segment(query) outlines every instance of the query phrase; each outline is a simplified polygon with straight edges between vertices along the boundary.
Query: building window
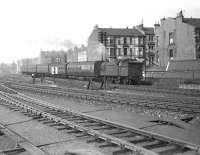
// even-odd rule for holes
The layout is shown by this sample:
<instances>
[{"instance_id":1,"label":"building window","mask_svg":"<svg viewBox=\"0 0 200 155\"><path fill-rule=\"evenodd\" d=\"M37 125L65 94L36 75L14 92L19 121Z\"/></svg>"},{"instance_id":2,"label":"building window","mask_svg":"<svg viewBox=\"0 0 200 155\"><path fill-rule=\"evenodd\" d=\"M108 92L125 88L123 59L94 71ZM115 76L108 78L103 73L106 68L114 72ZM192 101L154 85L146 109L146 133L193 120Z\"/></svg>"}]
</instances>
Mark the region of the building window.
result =
<instances>
[{"instance_id":1,"label":"building window","mask_svg":"<svg viewBox=\"0 0 200 155\"><path fill-rule=\"evenodd\" d=\"M153 41L153 35L149 35L149 41Z\"/></svg>"},{"instance_id":2,"label":"building window","mask_svg":"<svg viewBox=\"0 0 200 155\"><path fill-rule=\"evenodd\" d=\"M196 41L197 42L199 42L200 40L200 29L197 29L196 32L196 37L195 35Z\"/></svg>"},{"instance_id":3,"label":"building window","mask_svg":"<svg viewBox=\"0 0 200 155\"><path fill-rule=\"evenodd\" d=\"M149 46L149 50L153 50L153 46Z\"/></svg>"},{"instance_id":4,"label":"building window","mask_svg":"<svg viewBox=\"0 0 200 155\"><path fill-rule=\"evenodd\" d=\"M135 52L136 51L134 47L133 49L132 54L132 56L135 56L136 55Z\"/></svg>"},{"instance_id":5,"label":"building window","mask_svg":"<svg viewBox=\"0 0 200 155\"><path fill-rule=\"evenodd\" d=\"M109 54L110 50L109 48L105 48L107 49L107 53Z\"/></svg>"},{"instance_id":6,"label":"building window","mask_svg":"<svg viewBox=\"0 0 200 155\"><path fill-rule=\"evenodd\" d=\"M124 40L124 38L122 36L120 39L120 43L123 44Z\"/></svg>"},{"instance_id":7,"label":"building window","mask_svg":"<svg viewBox=\"0 0 200 155\"><path fill-rule=\"evenodd\" d=\"M196 56L199 60L200 56L200 45L197 45L196 50Z\"/></svg>"},{"instance_id":8,"label":"building window","mask_svg":"<svg viewBox=\"0 0 200 155\"><path fill-rule=\"evenodd\" d=\"M57 57L56 59L56 63L60 63L61 62L61 58Z\"/></svg>"},{"instance_id":9,"label":"building window","mask_svg":"<svg viewBox=\"0 0 200 155\"><path fill-rule=\"evenodd\" d=\"M110 38L110 44L112 45L114 42L114 40Z\"/></svg>"},{"instance_id":10,"label":"building window","mask_svg":"<svg viewBox=\"0 0 200 155\"><path fill-rule=\"evenodd\" d=\"M139 48L139 57L143 57L143 48Z\"/></svg>"},{"instance_id":11,"label":"building window","mask_svg":"<svg viewBox=\"0 0 200 155\"><path fill-rule=\"evenodd\" d=\"M138 47L134 48L134 55L137 56L138 56Z\"/></svg>"},{"instance_id":12,"label":"building window","mask_svg":"<svg viewBox=\"0 0 200 155\"><path fill-rule=\"evenodd\" d=\"M103 32L98 32L98 41L102 43L103 43L104 36Z\"/></svg>"},{"instance_id":13,"label":"building window","mask_svg":"<svg viewBox=\"0 0 200 155\"><path fill-rule=\"evenodd\" d=\"M115 57L115 53L114 48L110 48L110 57Z\"/></svg>"},{"instance_id":14,"label":"building window","mask_svg":"<svg viewBox=\"0 0 200 155\"><path fill-rule=\"evenodd\" d=\"M131 47L130 50L130 56L132 56L132 52L133 52Z\"/></svg>"},{"instance_id":15,"label":"building window","mask_svg":"<svg viewBox=\"0 0 200 155\"><path fill-rule=\"evenodd\" d=\"M121 43L119 38L118 43L119 46Z\"/></svg>"},{"instance_id":16,"label":"building window","mask_svg":"<svg viewBox=\"0 0 200 155\"><path fill-rule=\"evenodd\" d=\"M143 43L143 38L139 38L139 44L142 45Z\"/></svg>"},{"instance_id":17,"label":"building window","mask_svg":"<svg viewBox=\"0 0 200 155\"><path fill-rule=\"evenodd\" d=\"M135 45L135 38L136 37L132 38L132 44Z\"/></svg>"},{"instance_id":18,"label":"building window","mask_svg":"<svg viewBox=\"0 0 200 155\"><path fill-rule=\"evenodd\" d=\"M127 56L127 48L124 48L124 56Z\"/></svg>"},{"instance_id":19,"label":"building window","mask_svg":"<svg viewBox=\"0 0 200 155\"><path fill-rule=\"evenodd\" d=\"M132 44L132 38L130 36L130 44Z\"/></svg>"},{"instance_id":20,"label":"building window","mask_svg":"<svg viewBox=\"0 0 200 155\"><path fill-rule=\"evenodd\" d=\"M112 45L114 40L112 38L108 37L107 40L108 45L111 46Z\"/></svg>"},{"instance_id":21,"label":"building window","mask_svg":"<svg viewBox=\"0 0 200 155\"><path fill-rule=\"evenodd\" d=\"M127 44L127 39L128 38L124 37L124 44Z\"/></svg>"},{"instance_id":22,"label":"building window","mask_svg":"<svg viewBox=\"0 0 200 155\"><path fill-rule=\"evenodd\" d=\"M173 58L174 54L173 56L173 49L170 49L169 52L169 57L170 59Z\"/></svg>"},{"instance_id":23,"label":"building window","mask_svg":"<svg viewBox=\"0 0 200 155\"><path fill-rule=\"evenodd\" d=\"M174 44L174 35L171 31L171 33L169 33L169 45Z\"/></svg>"},{"instance_id":24,"label":"building window","mask_svg":"<svg viewBox=\"0 0 200 155\"><path fill-rule=\"evenodd\" d=\"M137 46L139 42L139 38L135 38L135 43Z\"/></svg>"},{"instance_id":25,"label":"building window","mask_svg":"<svg viewBox=\"0 0 200 155\"><path fill-rule=\"evenodd\" d=\"M197 53L198 51L200 54L200 44L197 49Z\"/></svg>"},{"instance_id":26,"label":"building window","mask_svg":"<svg viewBox=\"0 0 200 155\"><path fill-rule=\"evenodd\" d=\"M121 48L118 48L118 56L121 56Z\"/></svg>"}]
</instances>

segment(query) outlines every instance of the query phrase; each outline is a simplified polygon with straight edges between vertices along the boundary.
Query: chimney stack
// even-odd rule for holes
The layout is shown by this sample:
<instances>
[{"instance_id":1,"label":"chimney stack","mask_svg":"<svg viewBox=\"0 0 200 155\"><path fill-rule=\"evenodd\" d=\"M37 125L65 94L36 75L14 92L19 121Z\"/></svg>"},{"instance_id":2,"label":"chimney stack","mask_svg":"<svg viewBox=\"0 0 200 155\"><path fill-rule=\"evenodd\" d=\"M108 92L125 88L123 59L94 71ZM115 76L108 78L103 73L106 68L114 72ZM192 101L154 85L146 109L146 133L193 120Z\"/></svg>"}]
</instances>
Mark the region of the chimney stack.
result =
<instances>
[{"instance_id":1,"label":"chimney stack","mask_svg":"<svg viewBox=\"0 0 200 155\"><path fill-rule=\"evenodd\" d=\"M95 30L98 29L98 25L97 23L94 27Z\"/></svg>"}]
</instances>

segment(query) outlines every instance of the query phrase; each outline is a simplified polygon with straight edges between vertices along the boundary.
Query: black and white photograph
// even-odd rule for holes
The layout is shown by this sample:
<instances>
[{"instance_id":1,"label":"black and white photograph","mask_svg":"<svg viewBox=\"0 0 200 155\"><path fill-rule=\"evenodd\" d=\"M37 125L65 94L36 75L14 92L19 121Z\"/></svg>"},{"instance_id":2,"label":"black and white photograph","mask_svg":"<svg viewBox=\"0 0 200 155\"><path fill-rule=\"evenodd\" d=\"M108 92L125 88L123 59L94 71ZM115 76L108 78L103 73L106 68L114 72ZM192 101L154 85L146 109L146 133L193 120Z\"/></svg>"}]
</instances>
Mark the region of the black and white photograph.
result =
<instances>
[{"instance_id":1,"label":"black and white photograph","mask_svg":"<svg viewBox=\"0 0 200 155\"><path fill-rule=\"evenodd\" d=\"M0 155L200 155L200 0L195 0L56 0L0 0Z\"/></svg>"}]
</instances>

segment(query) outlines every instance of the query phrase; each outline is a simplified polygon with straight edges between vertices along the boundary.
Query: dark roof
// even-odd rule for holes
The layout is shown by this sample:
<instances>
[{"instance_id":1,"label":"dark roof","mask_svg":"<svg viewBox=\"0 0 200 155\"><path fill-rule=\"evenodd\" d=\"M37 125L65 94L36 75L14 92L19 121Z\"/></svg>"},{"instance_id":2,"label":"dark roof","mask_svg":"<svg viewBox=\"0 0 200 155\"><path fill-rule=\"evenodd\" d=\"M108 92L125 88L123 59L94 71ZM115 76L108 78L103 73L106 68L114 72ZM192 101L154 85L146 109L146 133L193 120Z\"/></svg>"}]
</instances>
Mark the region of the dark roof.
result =
<instances>
[{"instance_id":1,"label":"dark roof","mask_svg":"<svg viewBox=\"0 0 200 155\"><path fill-rule=\"evenodd\" d=\"M143 27L143 29L146 35L147 34L152 34L153 36L154 32L154 28L152 27Z\"/></svg>"},{"instance_id":2,"label":"dark roof","mask_svg":"<svg viewBox=\"0 0 200 155\"><path fill-rule=\"evenodd\" d=\"M184 17L183 22L191 25L195 27L199 27L200 29L200 18L185 18Z\"/></svg>"},{"instance_id":3,"label":"dark roof","mask_svg":"<svg viewBox=\"0 0 200 155\"><path fill-rule=\"evenodd\" d=\"M140 31L135 28L130 29L128 28L123 28L125 29L121 28L99 28L97 29L103 32L105 32L110 35L117 36L143 36L143 35Z\"/></svg>"}]
</instances>

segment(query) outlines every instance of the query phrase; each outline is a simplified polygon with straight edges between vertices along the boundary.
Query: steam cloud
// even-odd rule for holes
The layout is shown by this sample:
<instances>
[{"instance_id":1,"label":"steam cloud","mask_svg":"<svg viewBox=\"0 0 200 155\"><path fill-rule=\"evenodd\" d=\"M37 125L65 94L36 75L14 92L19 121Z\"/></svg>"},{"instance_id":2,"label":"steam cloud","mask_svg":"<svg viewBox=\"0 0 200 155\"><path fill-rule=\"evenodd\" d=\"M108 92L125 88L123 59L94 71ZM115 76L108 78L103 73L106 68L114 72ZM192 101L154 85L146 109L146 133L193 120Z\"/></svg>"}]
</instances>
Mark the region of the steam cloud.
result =
<instances>
[{"instance_id":1,"label":"steam cloud","mask_svg":"<svg viewBox=\"0 0 200 155\"><path fill-rule=\"evenodd\" d=\"M78 46L76 44L71 41L73 40L67 39L53 38L49 38L47 39L42 41L36 40L29 40L25 42L25 45L29 47L34 48L48 50L58 50L56 49L60 50L61 49L66 50L76 47L74 46Z\"/></svg>"}]
</instances>

